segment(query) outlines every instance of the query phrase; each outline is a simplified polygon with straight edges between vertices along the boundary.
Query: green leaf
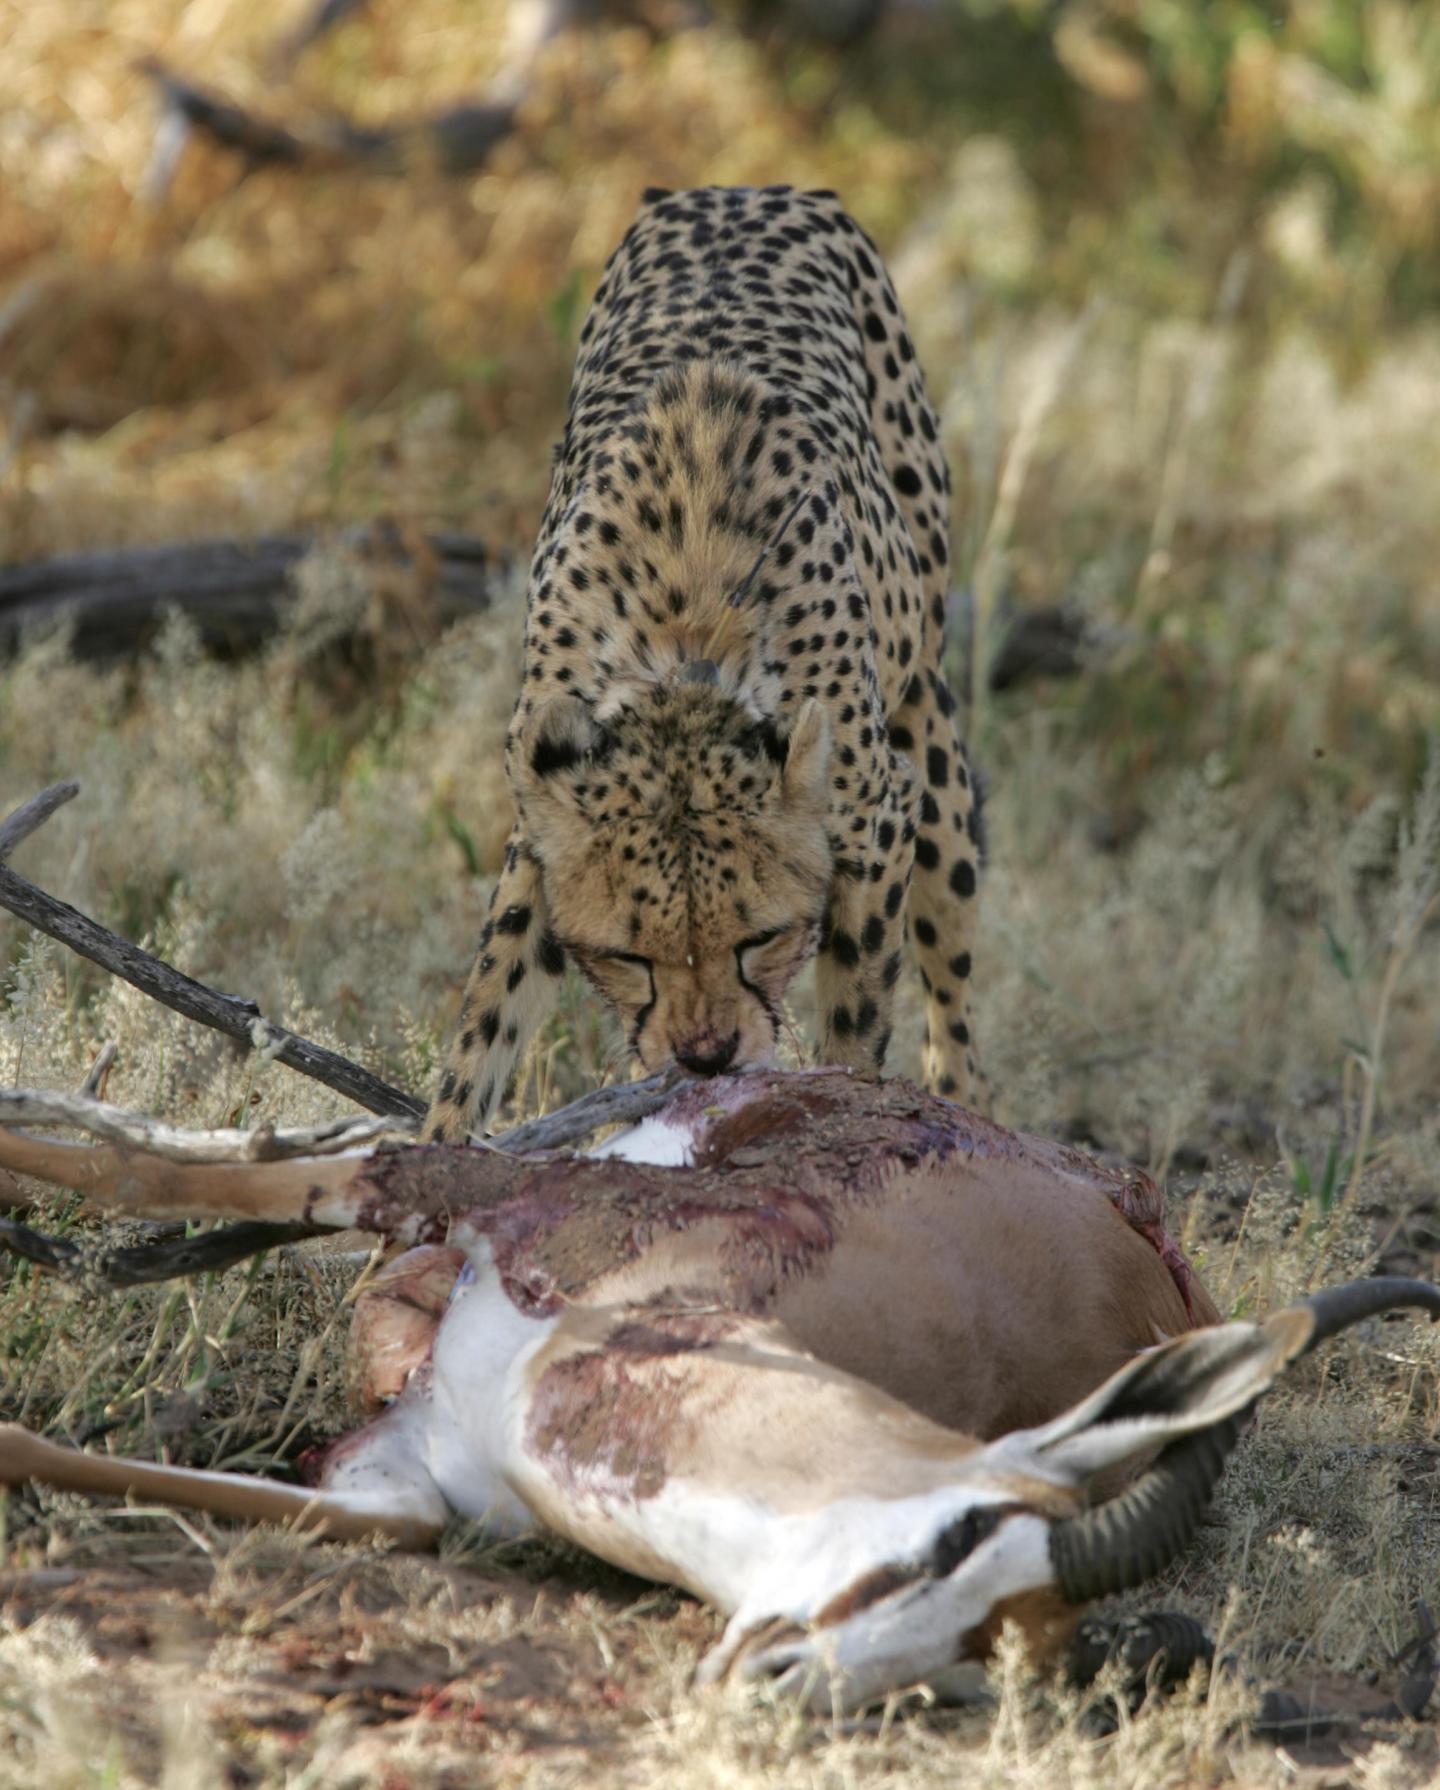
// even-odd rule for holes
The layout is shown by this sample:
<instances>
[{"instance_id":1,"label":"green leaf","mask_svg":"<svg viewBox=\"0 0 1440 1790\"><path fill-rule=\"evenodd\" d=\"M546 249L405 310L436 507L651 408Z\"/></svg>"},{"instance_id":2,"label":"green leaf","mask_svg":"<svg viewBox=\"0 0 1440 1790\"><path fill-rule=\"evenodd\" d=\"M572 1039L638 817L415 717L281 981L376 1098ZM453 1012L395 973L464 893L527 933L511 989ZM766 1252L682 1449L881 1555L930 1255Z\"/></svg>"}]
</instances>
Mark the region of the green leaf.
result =
<instances>
[{"instance_id":1,"label":"green leaf","mask_svg":"<svg viewBox=\"0 0 1440 1790\"><path fill-rule=\"evenodd\" d=\"M444 818L447 832L458 845L464 857L469 875L476 876L480 874L480 866L478 852L472 835L459 819L452 813L447 813Z\"/></svg>"},{"instance_id":2,"label":"green leaf","mask_svg":"<svg viewBox=\"0 0 1440 1790\"><path fill-rule=\"evenodd\" d=\"M333 498L339 493L351 455L351 430L348 416L342 414L332 433L326 469L327 486Z\"/></svg>"},{"instance_id":3,"label":"green leaf","mask_svg":"<svg viewBox=\"0 0 1440 1790\"><path fill-rule=\"evenodd\" d=\"M1353 959L1349 949L1339 938L1328 920L1322 922L1325 938L1327 955L1333 965L1347 982L1353 982L1355 978L1355 968Z\"/></svg>"},{"instance_id":4,"label":"green leaf","mask_svg":"<svg viewBox=\"0 0 1440 1790\"><path fill-rule=\"evenodd\" d=\"M1328 1146L1316 1196L1318 1206L1322 1215L1328 1216L1332 1210L1341 1184L1340 1173L1341 1160L1338 1142L1333 1139Z\"/></svg>"},{"instance_id":5,"label":"green leaf","mask_svg":"<svg viewBox=\"0 0 1440 1790\"><path fill-rule=\"evenodd\" d=\"M581 310L584 291L587 281L583 270L576 267L546 303L545 314L559 342L567 347L572 341Z\"/></svg>"}]
</instances>

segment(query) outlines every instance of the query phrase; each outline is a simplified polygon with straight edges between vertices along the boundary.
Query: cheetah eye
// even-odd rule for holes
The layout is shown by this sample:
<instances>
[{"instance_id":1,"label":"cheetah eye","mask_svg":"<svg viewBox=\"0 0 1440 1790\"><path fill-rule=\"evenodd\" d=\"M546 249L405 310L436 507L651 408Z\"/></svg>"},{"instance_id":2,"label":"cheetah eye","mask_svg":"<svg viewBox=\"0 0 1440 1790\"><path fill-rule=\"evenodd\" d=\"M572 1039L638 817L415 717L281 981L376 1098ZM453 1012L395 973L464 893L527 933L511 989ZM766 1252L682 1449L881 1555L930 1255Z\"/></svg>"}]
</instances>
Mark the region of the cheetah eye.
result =
<instances>
[{"instance_id":1,"label":"cheetah eye","mask_svg":"<svg viewBox=\"0 0 1440 1790\"><path fill-rule=\"evenodd\" d=\"M735 946L737 969L741 983L759 996L758 983L781 984L782 988L800 968L813 949L819 929L807 923L776 927L746 939Z\"/></svg>"},{"instance_id":2,"label":"cheetah eye","mask_svg":"<svg viewBox=\"0 0 1440 1790\"><path fill-rule=\"evenodd\" d=\"M629 1009L648 1007L655 998L652 962L644 956L622 952L589 952L571 947L571 952L585 976L609 1002L618 1007Z\"/></svg>"}]
</instances>

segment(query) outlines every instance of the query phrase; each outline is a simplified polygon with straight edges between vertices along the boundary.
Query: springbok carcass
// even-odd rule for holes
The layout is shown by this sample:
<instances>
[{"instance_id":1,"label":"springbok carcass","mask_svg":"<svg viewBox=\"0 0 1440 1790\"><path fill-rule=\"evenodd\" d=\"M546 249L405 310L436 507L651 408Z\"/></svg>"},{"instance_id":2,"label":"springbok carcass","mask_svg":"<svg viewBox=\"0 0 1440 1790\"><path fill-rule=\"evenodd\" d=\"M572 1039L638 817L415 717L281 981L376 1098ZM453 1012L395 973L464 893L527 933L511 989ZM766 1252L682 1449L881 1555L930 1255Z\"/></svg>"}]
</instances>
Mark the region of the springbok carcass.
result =
<instances>
[{"instance_id":1,"label":"springbok carcass","mask_svg":"<svg viewBox=\"0 0 1440 1790\"><path fill-rule=\"evenodd\" d=\"M325 1452L314 1489L69 1451L11 1425L0 1429L0 1480L142 1496L238 1518L320 1524L341 1538L379 1531L419 1547L458 1512L515 1534L543 1526L633 1572L686 1587L730 1616L701 1679L774 1679L816 1701L855 1704L986 1654L1009 1617L1042 1657L1063 1647L1088 1601L1150 1578L1187 1542L1251 1407L1291 1360L1354 1320L1403 1304L1440 1312L1440 1291L1421 1282L1382 1278L1331 1290L1258 1323L1223 1323L1164 1228L1162 1200L1149 1178L1105 1169L1071 1150L1009 1132L899 1082L878 1085L830 1071L696 1082L588 1156L517 1157L477 1147L406 1147L274 1161L174 1161L122 1142L83 1146L0 1129L0 1165L80 1190L101 1211L358 1227L403 1245L359 1300L352 1344L362 1396L381 1413Z\"/></svg>"}]
</instances>

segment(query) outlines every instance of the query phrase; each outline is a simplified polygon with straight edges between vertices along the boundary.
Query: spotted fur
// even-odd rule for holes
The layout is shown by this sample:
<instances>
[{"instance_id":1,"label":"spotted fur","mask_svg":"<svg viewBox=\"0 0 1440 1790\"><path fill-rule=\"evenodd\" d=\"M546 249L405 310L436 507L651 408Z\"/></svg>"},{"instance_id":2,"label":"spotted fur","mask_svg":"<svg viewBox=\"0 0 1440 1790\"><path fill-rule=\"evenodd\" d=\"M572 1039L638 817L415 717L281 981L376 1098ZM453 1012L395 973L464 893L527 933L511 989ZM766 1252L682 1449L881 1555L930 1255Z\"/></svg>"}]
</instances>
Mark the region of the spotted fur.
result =
<instances>
[{"instance_id":1,"label":"spotted fur","mask_svg":"<svg viewBox=\"0 0 1440 1790\"><path fill-rule=\"evenodd\" d=\"M610 261L582 333L567 423L530 572L523 682L505 753L518 815L464 999L461 1023L425 1132L453 1140L492 1111L570 956L618 1011L635 1055L649 1068L675 1058L700 1073L766 1060L774 1048L784 989L809 956L817 956L821 1060L875 1073L884 1065L906 916L927 994L926 1080L940 1094L972 1098L976 1073L969 988L979 856L977 797L941 666L948 574L949 475L905 320L874 246L831 194L778 188L646 193L641 213Z\"/></svg>"}]
</instances>

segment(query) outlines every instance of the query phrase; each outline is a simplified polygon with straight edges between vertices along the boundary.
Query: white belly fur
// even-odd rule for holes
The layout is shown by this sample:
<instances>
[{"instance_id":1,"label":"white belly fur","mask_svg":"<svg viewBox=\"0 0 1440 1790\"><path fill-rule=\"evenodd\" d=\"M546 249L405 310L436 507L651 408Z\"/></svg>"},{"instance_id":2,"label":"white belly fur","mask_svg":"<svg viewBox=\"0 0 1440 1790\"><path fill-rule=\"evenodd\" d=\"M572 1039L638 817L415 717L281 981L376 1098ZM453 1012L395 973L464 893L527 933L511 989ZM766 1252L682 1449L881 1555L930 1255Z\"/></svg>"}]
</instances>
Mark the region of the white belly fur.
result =
<instances>
[{"instance_id":1,"label":"white belly fur","mask_svg":"<svg viewBox=\"0 0 1440 1790\"><path fill-rule=\"evenodd\" d=\"M466 1252L474 1276L459 1282L435 1339L424 1436L429 1470L452 1509L511 1536L531 1532L539 1525L515 1488L529 1470L524 1455L526 1365L552 1334L559 1319L522 1314L503 1290L489 1241L462 1223L451 1239ZM628 1127L589 1153L596 1157L660 1166L686 1166L692 1161L697 1128L655 1116Z\"/></svg>"},{"instance_id":2,"label":"white belly fur","mask_svg":"<svg viewBox=\"0 0 1440 1790\"><path fill-rule=\"evenodd\" d=\"M474 1278L459 1284L435 1339L427 1441L430 1471L452 1508L509 1536L531 1533L538 1525L511 1486L506 1472L507 1436L514 1431L513 1414L527 1359L548 1340L557 1320L521 1314L503 1290L488 1239L471 1235L459 1238L474 1271Z\"/></svg>"}]
</instances>

